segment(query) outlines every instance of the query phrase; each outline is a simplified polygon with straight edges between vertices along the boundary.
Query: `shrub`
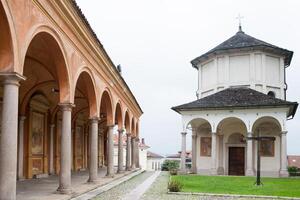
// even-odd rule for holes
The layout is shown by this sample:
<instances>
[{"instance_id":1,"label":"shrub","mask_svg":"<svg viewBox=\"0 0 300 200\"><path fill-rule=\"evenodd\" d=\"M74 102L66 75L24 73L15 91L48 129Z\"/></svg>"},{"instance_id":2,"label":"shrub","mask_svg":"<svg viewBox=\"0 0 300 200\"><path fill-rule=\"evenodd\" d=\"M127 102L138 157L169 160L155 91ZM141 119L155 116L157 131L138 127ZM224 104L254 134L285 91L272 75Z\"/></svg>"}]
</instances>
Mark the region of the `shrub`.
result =
<instances>
[{"instance_id":1,"label":"shrub","mask_svg":"<svg viewBox=\"0 0 300 200\"><path fill-rule=\"evenodd\" d=\"M177 175L178 171L177 169L170 169L170 175Z\"/></svg>"},{"instance_id":2,"label":"shrub","mask_svg":"<svg viewBox=\"0 0 300 200\"><path fill-rule=\"evenodd\" d=\"M288 167L288 171L290 176L299 176L300 174L300 172L298 168L294 166L290 166L292 167Z\"/></svg>"},{"instance_id":3,"label":"shrub","mask_svg":"<svg viewBox=\"0 0 300 200\"><path fill-rule=\"evenodd\" d=\"M162 171L167 171L176 170L176 172L179 167L179 163L178 161L170 160L165 160L163 164L162 165Z\"/></svg>"},{"instance_id":4,"label":"shrub","mask_svg":"<svg viewBox=\"0 0 300 200\"><path fill-rule=\"evenodd\" d=\"M180 181L174 180L170 180L169 185L168 183L168 188L170 192L179 192L181 191L183 186L182 183L178 182Z\"/></svg>"}]
</instances>

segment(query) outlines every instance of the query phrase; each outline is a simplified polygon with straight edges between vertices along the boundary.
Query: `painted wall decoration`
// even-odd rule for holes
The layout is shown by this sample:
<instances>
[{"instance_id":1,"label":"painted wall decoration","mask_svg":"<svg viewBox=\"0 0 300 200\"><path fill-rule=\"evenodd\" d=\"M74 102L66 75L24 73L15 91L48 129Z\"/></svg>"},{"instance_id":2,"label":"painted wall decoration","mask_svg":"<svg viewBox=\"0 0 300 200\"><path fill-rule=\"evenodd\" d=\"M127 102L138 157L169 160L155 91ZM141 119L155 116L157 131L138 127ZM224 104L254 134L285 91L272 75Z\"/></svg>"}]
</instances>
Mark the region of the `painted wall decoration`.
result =
<instances>
[{"instance_id":1,"label":"painted wall decoration","mask_svg":"<svg viewBox=\"0 0 300 200\"><path fill-rule=\"evenodd\" d=\"M203 156L205 156L210 157L211 155L211 137L201 137L201 146L200 144L201 150L200 155Z\"/></svg>"}]
</instances>

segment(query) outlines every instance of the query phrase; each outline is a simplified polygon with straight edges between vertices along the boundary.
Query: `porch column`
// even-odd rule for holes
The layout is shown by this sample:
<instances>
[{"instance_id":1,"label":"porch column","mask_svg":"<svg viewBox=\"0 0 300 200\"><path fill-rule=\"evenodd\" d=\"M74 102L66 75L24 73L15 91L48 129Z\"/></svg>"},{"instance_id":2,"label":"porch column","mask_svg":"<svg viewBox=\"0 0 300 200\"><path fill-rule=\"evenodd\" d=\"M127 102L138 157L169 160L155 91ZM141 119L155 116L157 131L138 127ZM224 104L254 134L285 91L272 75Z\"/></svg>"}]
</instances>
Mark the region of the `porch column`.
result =
<instances>
[{"instance_id":1,"label":"porch column","mask_svg":"<svg viewBox=\"0 0 300 200\"><path fill-rule=\"evenodd\" d=\"M23 170L24 156L24 122L26 118L25 116L20 116L19 119L19 141L18 158L18 180L23 180L24 178Z\"/></svg>"},{"instance_id":2,"label":"porch column","mask_svg":"<svg viewBox=\"0 0 300 200\"><path fill-rule=\"evenodd\" d=\"M69 103L60 104L60 105L62 113L62 120L61 141L61 145L60 168L59 183L59 187L57 190L62 194L67 194L71 193L71 115L72 109L74 105Z\"/></svg>"},{"instance_id":3,"label":"porch column","mask_svg":"<svg viewBox=\"0 0 300 200\"><path fill-rule=\"evenodd\" d=\"M140 139L138 138L136 138L135 146L135 150L136 156L135 155L136 159L136 168L140 168L140 164L139 160L140 162L139 157L139 143Z\"/></svg>"},{"instance_id":4,"label":"porch column","mask_svg":"<svg viewBox=\"0 0 300 200\"><path fill-rule=\"evenodd\" d=\"M197 135L196 131L193 130L192 137L192 173L196 174L197 172L197 166L196 162L198 161L196 159L197 155L196 157L197 151Z\"/></svg>"},{"instance_id":5,"label":"porch column","mask_svg":"<svg viewBox=\"0 0 300 200\"><path fill-rule=\"evenodd\" d=\"M135 137L132 137L131 140L131 169L134 170L135 170L136 166L136 157L135 159L136 155L135 153L136 149L135 151L136 147L135 142Z\"/></svg>"},{"instance_id":6,"label":"porch column","mask_svg":"<svg viewBox=\"0 0 300 200\"><path fill-rule=\"evenodd\" d=\"M95 182L97 181L98 171L98 123L99 119L96 117L90 119L90 129L89 140L90 138L89 145L90 158L89 161L89 177L88 182Z\"/></svg>"},{"instance_id":7,"label":"porch column","mask_svg":"<svg viewBox=\"0 0 300 200\"><path fill-rule=\"evenodd\" d=\"M7 74L3 73L1 75L3 87L3 101L2 114L1 127L0 150L0 199L8 199L12 200L16 199L16 189L17 167L17 153L18 131L18 111L19 89L19 81L25 78L17 74L13 73Z\"/></svg>"},{"instance_id":8,"label":"porch column","mask_svg":"<svg viewBox=\"0 0 300 200\"><path fill-rule=\"evenodd\" d=\"M217 157L217 153L216 149L217 151L216 140L216 132L212 132L212 140L211 155L211 172L210 170L211 175L217 175L217 170L216 166L217 160L216 161Z\"/></svg>"},{"instance_id":9,"label":"porch column","mask_svg":"<svg viewBox=\"0 0 300 200\"><path fill-rule=\"evenodd\" d=\"M218 164L217 173L220 175L224 175L224 168L223 161L224 161L223 154L223 145L224 135L219 135L219 155L218 162L219 160Z\"/></svg>"},{"instance_id":10,"label":"porch column","mask_svg":"<svg viewBox=\"0 0 300 200\"><path fill-rule=\"evenodd\" d=\"M53 168L54 162L54 132L55 124L51 124L50 127L50 153L49 157L50 155L49 162L49 172L51 175L54 174L54 166Z\"/></svg>"},{"instance_id":11,"label":"porch column","mask_svg":"<svg viewBox=\"0 0 300 200\"><path fill-rule=\"evenodd\" d=\"M246 176L254 176L253 159L253 140L249 140L248 138L247 143L247 163ZM252 132L248 132L248 137L252 137L253 135L253 133Z\"/></svg>"},{"instance_id":12,"label":"porch column","mask_svg":"<svg viewBox=\"0 0 300 200\"><path fill-rule=\"evenodd\" d=\"M118 173L122 173L124 171L123 164L123 155L124 157L123 152L123 134L124 130L123 129L119 129L121 130L118 130Z\"/></svg>"},{"instance_id":13,"label":"porch column","mask_svg":"<svg viewBox=\"0 0 300 200\"><path fill-rule=\"evenodd\" d=\"M280 176L283 177L288 177L289 173L288 175L287 166L287 143L286 139L287 131L282 131L281 134L281 163Z\"/></svg>"},{"instance_id":14,"label":"porch column","mask_svg":"<svg viewBox=\"0 0 300 200\"><path fill-rule=\"evenodd\" d=\"M187 132L181 132L182 137L181 152L181 173L186 173L186 136Z\"/></svg>"},{"instance_id":15,"label":"porch column","mask_svg":"<svg viewBox=\"0 0 300 200\"><path fill-rule=\"evenodd\" d=\"M130 171L130 167L131 155L131 134L129 133L126 134L127 138L126 151L126 170L129 171Z\"/></svg>"},{"instance_id":16,"label":"porch column","mask_svg":"<svg viewBox=\"0 0 300 200\"><path fill-rule=\"evenodd\" d=\"M108 162L107 171L107 172L106 176L111 177L115 176L114 175L114 150L113 133L114 125L109 125L111 126L108 126L107 143Z\"/></svg>"}]
</instances>

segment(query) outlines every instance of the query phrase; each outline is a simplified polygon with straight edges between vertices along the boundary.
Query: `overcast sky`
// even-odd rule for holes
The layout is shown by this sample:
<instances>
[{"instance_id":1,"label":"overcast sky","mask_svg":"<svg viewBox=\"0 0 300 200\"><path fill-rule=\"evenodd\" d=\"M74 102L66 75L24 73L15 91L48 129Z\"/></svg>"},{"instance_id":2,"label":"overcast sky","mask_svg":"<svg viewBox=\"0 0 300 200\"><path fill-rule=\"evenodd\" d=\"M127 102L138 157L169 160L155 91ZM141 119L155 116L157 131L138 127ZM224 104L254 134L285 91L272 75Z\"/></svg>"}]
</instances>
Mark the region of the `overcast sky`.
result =
<instances>
[{"instance_id":1,"label":"overcast sky","mask_svg":"<svg viewBox=\"0 0 300 200\"><path fill-rule=\"evenodd\" d=\"M141 137L145 137L146 143L151 146L151 151L162 154L176 153L180 149L181 139L181 116L170 109L170 107L196 100L195 92L197 88L197 71L191 66L190 61L194 58L203 54L207 51L234 35L238 29L238 22L236 18L239 13L243 16L242 26L245 33L275 45L294 51L294 55L291 65L287 70L287 81L288 85L287 100L300 102L300 28L299 24L300 18L300 1L294 0L221 0L140 0L104 0L99 1L76 0L102 43L115 64L122 64L123 76L143 109L144 113L141 119ZM298 111L294 119L288 122L288 154L300 154L300 111ZM188 135L188 149L190 149L191 135Z\"/></svg>"}]
</instances>

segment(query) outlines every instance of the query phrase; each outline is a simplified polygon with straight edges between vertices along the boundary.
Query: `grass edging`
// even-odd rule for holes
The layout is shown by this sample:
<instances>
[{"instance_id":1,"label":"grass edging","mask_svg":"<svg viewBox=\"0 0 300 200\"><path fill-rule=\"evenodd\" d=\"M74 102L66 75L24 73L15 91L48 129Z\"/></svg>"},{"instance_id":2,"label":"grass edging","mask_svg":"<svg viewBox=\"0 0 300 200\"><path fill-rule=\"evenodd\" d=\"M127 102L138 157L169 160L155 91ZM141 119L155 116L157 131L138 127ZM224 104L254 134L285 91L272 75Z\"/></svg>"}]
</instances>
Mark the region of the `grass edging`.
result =
<instances>
[{"instance_id":1,"label":"grass edging","mask_svg":"<svg viewBox=\"0 0 300 200\"><path fill-rule=\"evenodd\" d=\"M226 197L230 197L253 198L270 199L283 199L296 200L300 200L300 198L292 197L274 196L256 195L248 195L230 194L221 194L207 193L189 192L172 192L168 191L167 193L169 194L176 195L190 195L203 196Z\"/></svg>"}]
</instances>

